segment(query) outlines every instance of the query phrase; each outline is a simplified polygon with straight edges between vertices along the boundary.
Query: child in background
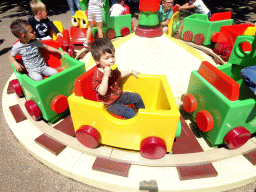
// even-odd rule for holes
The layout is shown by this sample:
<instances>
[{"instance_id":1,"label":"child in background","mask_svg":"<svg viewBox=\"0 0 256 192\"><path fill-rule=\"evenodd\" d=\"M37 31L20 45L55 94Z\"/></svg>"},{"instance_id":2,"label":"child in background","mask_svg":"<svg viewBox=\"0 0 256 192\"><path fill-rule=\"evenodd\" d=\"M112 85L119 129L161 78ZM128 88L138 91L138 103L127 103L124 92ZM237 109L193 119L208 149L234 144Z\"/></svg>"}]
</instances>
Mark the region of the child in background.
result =
<instances>
[{"instance_id":1,"label":"child in background","mask_svg":"<svg viewBox=\"0 0 256 192\"><path fill-rule=\"evenodd\" d=\"M57 52L62 55L67 54L66 52L62 51L59 50L53 47L43 44L40 40L36 39L35 33L32 28L28 21L22 19L18 19L12 22L10 27L13 34L15 36L21 40L19 41L13 45L9 58L12 63L14 66L16 71L19 72L18 71L22 72L24 68L21 64L16 61L15 57L19 54L21 55L24 65L26 68L28 72L28 76L32 79L36 81L39 81L43 79L42 74L47 76L51 76L57 73L58 73L57 70L47 66L39 50L39 47L44 48L49 51L53 52Z\"/></svg>"},{"instance_id":2,"label":"child in background","mask_svg":"<svg viewBox=\"0 0 256 192\"><path fill-rule=\"evenodd\" d=\"M163 0L162 2L162 6L161 4L158 12L158 15L159 21L162 27L163 32L167 34L168 34L168 25L172 17L173 13L172 9L173 5L173 0Z\"/></svg>"},{"instance_id":3,"label":"child in background","mask_svg":"<svg viewBox=\"0 0 256 192\"><path fill-rule=\"evenodd\" d=\"M208 15L209 20L211 16L211 12L207 7L202 0L189 0L189 2L184 4L184 5L181 6L178 4L177 3L179 10L184 10L191 9L195 8L197 13L204 14L204 15Z\"/></svg>"},{"instance_id":4,"label":"child in background","mask_svg":"<svg viewBox=\"0 0 256 192\"><path fill-rule=\"evenodd\" d=\"M74 16L75 14L75 5L77 9L77 10L81 10L81 9L80 5L79 0L67 0L67 2L69 6L71 14L71 16Z\"/></svg>"},{"instance_id":5,"label":"child in background","mask_svg":"<svg viewBox=\"0 0 256 192\"><path fill-rule=\"evenodd\" d=\"M102 7L103 9L104 0L90 0L88 4L88 19L89 25L87 31L87 35L86 39L87 41L82 44L86 47L88 47L88 44L90 36L92 32L92 29L94 25L94 20L95 20L97 24L98 34L99 38L103 38L102 24L103 22L103 15Z\"/></svg>"},{"instance_id":6,"label":"child in background","mask_svg":"<svg viewBox=\"0 0 256 192\"><path fill-rule=\"evenodd\" d=\"M123 5L124 5L124 0L116 0L117 3L113 4L111 8L110 9L110 13L111 13L110 15L111 17L116 16L120 16L125 9Z\"/></svg>"},{"instance_id":7,"label":"child in background","mask_svg":"<svg viewBox=\"0 0 256 192\"><path fill-rule=\"evenodd\" d=\"M94 74L93 79L93 87L96 93L97 101L104 103L105 106L108 112L122 116L127 119L134 117L137 113L131 108L125 105L130 104L134 104L137 110L141 108L146 108L142 100L140 95L138 93L126 92L122 92L122 91L119 85L119 80L130 75L133 75L138 78L138 72L131 70L132 71L120 72L117 68L112 71L111 66L115 64L115 50L113 45L110 40L101 38L95 40L90 44L89 49L97 65L97 69Z\"/></svg>"},{"instance_id":8,"label":"child in background","mask_svg":"<svg viewBox=\"0 0 256 192\"><path fill-rule=\"evenodd\" d=\"M37 39L41 40L45 40L52 39L50 36L50 29L51 29L57 33L57 36L63 36L62 33L60 33L56 26L48 19L47 14L46 7L44 3L40 1L36 0L32 0L30 3L30 6L32 11L34 15L28 19L28 21L32 27L36 34Z\"/></svg>"}]
</instances>

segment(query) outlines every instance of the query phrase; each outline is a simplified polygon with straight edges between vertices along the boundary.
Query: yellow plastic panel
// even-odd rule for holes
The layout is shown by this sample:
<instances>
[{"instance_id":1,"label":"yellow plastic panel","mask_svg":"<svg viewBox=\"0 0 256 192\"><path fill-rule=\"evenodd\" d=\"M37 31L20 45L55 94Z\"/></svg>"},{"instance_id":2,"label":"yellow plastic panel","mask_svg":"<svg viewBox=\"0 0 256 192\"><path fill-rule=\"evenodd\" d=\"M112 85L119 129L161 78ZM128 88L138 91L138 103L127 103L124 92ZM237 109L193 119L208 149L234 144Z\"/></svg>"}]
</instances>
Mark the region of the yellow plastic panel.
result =
<instances>
[{"instance_id":1,"label":"yellow plastic panel","mask_svg":"<svg viewBox=\"0 0 256 192\"><path fill-rule=\"evenodd\" d=\"M179 21L179 19L180 11L176 11L178 12L174 13L168 25L168 36L170 36L171 38L173 31L173 25Z\"/></svg>"},{"instance_id":2,"label":"yellow plastic panel","mask_svg":"<svg viewBox=\"0 0 256 192\"><path fill-rule=\"evenodd\" d=\"M249 27L245 30L243 35L248 35L255 36L256 28L256 24L255 22L255 27Z\"/></svg>"},{"instance_id":3,"label":"yellow plastic panel","mask_svg":"<svg viewBox=\"0 0 256 192\"><path fill-rule=\"evenodd\" d=\"M79 129L83 125L89 125L98 130L101 136L101 143L104 144L121 148L136 150L140 150L140 142L147 137L154 136L162 138L166 142L167 152L171 151L180 115L179 111L174 99L167 80L165 76L159 75L139 75L139 79L132 77L128 78L124 85L124 90L140 93L147 109L140 109L136 116L132 119L124 120L116 118L107 112L103 104L98 102L87 100L82 97L78 97L73 94L68 98L70 109L75 131ZM133 90L131 85L135 85Z\"/></svg>"},{"instance_id":4,"label":"yellow plastic panel","mask_svg":"<svg viewBox=\"0 0 256 192\"><path fill-rule=\"evenodd\" d=\"M57 28L60 32L61 34L63 32L64 28L64 27L61 21L53 21L53 23ZM53 31L51 35L53 40L55 41L57 39L57 35L56 32Z\"/></svg>"}]
</instances>

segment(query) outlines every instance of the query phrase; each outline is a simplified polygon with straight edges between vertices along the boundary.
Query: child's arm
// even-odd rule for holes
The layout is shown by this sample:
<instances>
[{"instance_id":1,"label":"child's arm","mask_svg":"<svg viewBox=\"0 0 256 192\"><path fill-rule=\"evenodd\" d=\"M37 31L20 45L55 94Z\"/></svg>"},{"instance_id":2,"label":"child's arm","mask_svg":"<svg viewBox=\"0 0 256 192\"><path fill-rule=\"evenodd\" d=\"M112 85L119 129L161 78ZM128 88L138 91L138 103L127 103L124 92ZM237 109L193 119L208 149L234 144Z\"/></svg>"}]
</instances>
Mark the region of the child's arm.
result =
<instances>
[{"instance_id":1,"label":"child's arm","mask_svg":"<svg viewBox=\"0 0 256 192\"><path fill-rule=\"evenodd\" d=\"M47 18L47 24L53 31L57 33L57 38L59 36L63 37L63 34L61 33L60 32L56 26Z\"/></svg>"},{"instance_id":2,"label":"child's arm","mask_svg":"<svg viewBox=\"0 0 256 192\"><path fill-rule=\"evenodd\" d=\"M64 51L60 51L60 50L50 46L46 45L42 48L44 48L49 51L53 52L57 52L63 56L65 55L63 54L68 54L68 53Z\"/></svg>"},{"instance_id":3,"label":"child's arm","mask_svg":"<svg viewBox=\"0 0 256 192\"><path fill-rule=\"evenodd\" d=\"M138 74L141 74L139 72L132 70L130 71L125 71L121 72L121 78L124 78L128 76L133 75L137 78L138 78Z\"/></svg>"},{"instance_id":4,"label":"child's arm","mask_svg":"<svg viewBox=\"0 0 256 192\"><path fill-rule=\"evenodd\" d=\"M110 67L106 66L104 69L104 75L102 79L102 81L98 88L97 92L101 95L103 96L106 95L106 94L108 90L108 85L109 77L111 73L111 71L112 71Z\"/></svg>"},{"instance_id":5,"label":"child's arm","mask_svg":"<svg viewBox=\"0 0 256 192\"><path fill-rule=\"evenodd\" d=\"M11 61L14 66L16 71L18 72L19 70L20 72L24 69L24 65L23 67L20 63L17 62L14 56L10 54L9 56L9 60Z\"/></svg>"},{"instance_id":6,"label":"child's arm","mask_svg":"<svg viewBox=\"0 0 256 192\"><path fill-rule=\"evenodd\" d=\"M168 19L162 22L161 23L162 26L167 26L169 24L170 20L171 19Z\"/></svg>"},{"instance_id":7,"label":"child's arm","mask_svg":"<svg viewBox=\"0 0 256 192\"><path fill-rule=\"evenodd\" d=\"M186 3L185 4L181 6L178 4L177 3L178 6L179 11L180 10L184 10L191 9L196 7L194 4Z\"/></svg>"}]
</instances>

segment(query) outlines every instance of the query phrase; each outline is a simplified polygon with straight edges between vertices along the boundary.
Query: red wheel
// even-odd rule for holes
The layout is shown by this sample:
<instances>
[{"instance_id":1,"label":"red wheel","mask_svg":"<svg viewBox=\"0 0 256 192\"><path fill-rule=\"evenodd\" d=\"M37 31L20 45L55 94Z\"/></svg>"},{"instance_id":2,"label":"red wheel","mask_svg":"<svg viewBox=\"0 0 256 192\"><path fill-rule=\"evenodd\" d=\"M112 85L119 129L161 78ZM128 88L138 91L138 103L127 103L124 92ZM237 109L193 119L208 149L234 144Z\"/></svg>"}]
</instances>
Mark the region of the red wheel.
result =
<instances>
[{"instance_id":1,"label":"red wheel","mask_svg":"<svg viewBox=\"0 0 256 192\"><path fill-rule=\"evenodd\" d=\"M183 105L186 112L190 113L194 112L197 108L197 102L195 96L192 94L186 94L183 98Z\"/></svg>"},{"instance_id":2,"label":"red wheel","mask_svg":"<svg viewBox=\"0 0 256 192\"><path fill-rule=\"evenodd\" d=\"M193 37L193 33L190 31L186 31L185 33L184 31L183 37L184 41L189 42L191 41Z\"/></svg>"},{"instance_id":3,"label":"red wheel","mask_svg":"<svg viewBox=\"0 0 256 192\"><path fill-rule=\"evenodd\" d=\"M211 41L215 43L217 42L219 36L219 32L215 32L215 34L214 32L211 38Z\"/></svg>"},{"instance_id":4,"label":"red wheel","mask_svg":"<svg viewBox=\"0 0 256 192\"><path fill-rule=\"evenodd\" d=\"M94 128L88 125L82 125L76 132L76 137L80 143L89 148L95 148L99 145L101 137L99 132Z\"/></svg>"},{"instance_id":5,"label":"red wheel","mask_svg":"<svg viewBox=\"0 0 256 192\"><path fill-rule=\"evenodd\" d=\"M148 159L159 159L165 156L166 152L167 152L166 145L164 140L158 137L148 137L141 141L140 148L140 152L142 156Z\"/></svg>"},{"instance_id":6,"label":"red wheel","mask_svg":"<svg viewBox=\"0 0 256 192\"><path fill-rule=\"evenodd\" d=\"M200 45L204 42L204 38L203 34L196 34L194 38L194 40L195 44Z\"/></svg>"},{"instance_id":7,"label":"red wheel","mask_svg":"<svg viewBox=\"0 0 256 192\"><path fill-rule=\"evenodd\" d=\"M121 32L121 34L123 37L129 35L130 33L130 29L127 27L123 27L120 32Z\"/></svg>"},{"instance_id":8,"label":"red wheel","mask_svg":"<svg viewBox=\"0 0 256 192\"><path fill-rule=\"evenodd\" d=\"M115 33L114 29L108 29L106 33L107 38L110 39L110 40L115 38L116 37L116 33Z\"/></svg>"},{"instance_id":9,"label":"red wheel","mask_svg":"<svg viewBox=\"0 0 256 192\"><path fill-rule=\"evenodd\" d=\"M221 55L226 47L226 44L222 42L217 42L219 43L216 43L214 47L214 51L215 53L220 55L220 53Z\"/></svg>"},{"instance_id":10,"label":"red wheel","mask_svg":"<svg viewBox=\"0 0 256 192\"><path fill-rule=\"evenodd\" d=\"M224 61L228 61L229 58L231 54L232 50L230 47L226 47L223 52L222 57L222 58Z\"/></svg>"},{"instance_id":11,"label":"red wheel","mask_svg":"<svg viewBox=\"0 0 256 192\"><path fill-rule=\"evenodd\" d=\"M52 101L51 104L51 108L54 112L59 113L61 113L65 111L68 107L68 101L66 96L62 95L60 95L56 96Z\"/></svg>"},{"instance_id":12,"label":"red wheel","mask_svg":"<svg viewBox=\"0 0 256 192\"><path fill-rule=\"evenodd\" d=\"M16 79L15 79L11 81L13 88L18 97L23 97L24 95L24 94L20 85L19 81Z\"/></svg>"},{"instance_id":13,"label":"red wheel","mask_svg":"<svg viewBox=\"0 0 256 192\"><path fill-rule=\"evenodd\" d=\"M29 114L35 121L40 119L42 116L42 114L39 107L37 105L33 100L28 100L30 101L26 101L25 104L26 109Z\"/></svg>"},{"instance_id":14,"label":"red wheel","mask_svg":"<svg viewBox=\"0 0 256 192\"><path fill-rule=\"evenodd\" d=\"M204 132L207 132L213 129L214 123L213 117L212 116L210 112L206 110L201 110L203 111L199 111L196 116L196 122L199 129Z\"/></svg>"},{"instance_id":15,"label":"red wheel","mask_svg":"<svg viewBox=\"0 0 256 192\"><path fill-rule=\"evenodd\" d=\"M237 127L228 132L224 139L224 143L226 144L229 149L235 149L240 147L246 143L250 138L251 137L251 133L245 128L241 126L239 127Z\"/></svg>"}]
</instances>

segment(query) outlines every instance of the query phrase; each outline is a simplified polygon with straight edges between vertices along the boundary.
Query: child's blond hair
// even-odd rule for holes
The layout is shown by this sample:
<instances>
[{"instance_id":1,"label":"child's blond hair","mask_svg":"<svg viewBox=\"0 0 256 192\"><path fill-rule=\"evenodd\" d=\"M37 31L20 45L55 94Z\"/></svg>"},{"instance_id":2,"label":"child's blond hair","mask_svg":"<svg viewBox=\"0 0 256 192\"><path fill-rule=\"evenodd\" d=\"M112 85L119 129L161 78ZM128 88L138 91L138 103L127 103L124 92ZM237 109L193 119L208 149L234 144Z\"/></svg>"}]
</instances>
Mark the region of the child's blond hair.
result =
<instances>
[{"instance_id":1,"label":"child's blond hair","mask_svg":"<svg viewBox=\"0 0 256 192\"><path fill-rule=\"evenodd\" d=\"M35 15L40 11L44 10L46 7L44 3L40 1L36 0L31 0L30 2L30 6L33 13Z\"/></svg>"}]
</instances>

